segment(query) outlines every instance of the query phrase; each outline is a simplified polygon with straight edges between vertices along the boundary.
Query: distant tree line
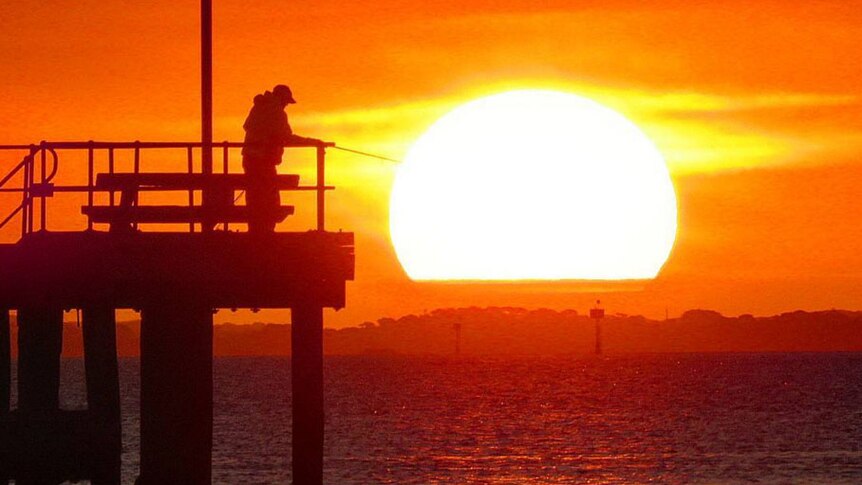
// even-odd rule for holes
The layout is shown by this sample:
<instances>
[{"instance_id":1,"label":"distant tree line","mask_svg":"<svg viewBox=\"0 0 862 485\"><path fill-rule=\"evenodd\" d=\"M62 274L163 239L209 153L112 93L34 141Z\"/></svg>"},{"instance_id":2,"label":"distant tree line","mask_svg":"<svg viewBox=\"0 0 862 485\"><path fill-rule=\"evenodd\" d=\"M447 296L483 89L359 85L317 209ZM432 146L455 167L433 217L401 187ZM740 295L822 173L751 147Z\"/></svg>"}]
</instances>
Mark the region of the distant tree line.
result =
<instances>
[{"instance_id":1,"label":"distant tree line","mask_svg":"<svg viewBox=\"0 0 862 485\"><path fill-rule=\"evenodd\" d=\"M453 355L455 351L455 324L461 325L461 353L466 356L587 354L593 351L594 328L592 319L573 310L526 309L511 307L437 309L423 314L381 319L342 329L325 329L324 346L327 354L386 354ZM689 310L679 318L658 321L639 316L609 315L602 321L604 349L607 354L657 352L862 351L862 312L834 310L815 312L796 311L768 317L740 316L731 318L709 310ZM218 356L268 355L290 355L290 324L257 323L249 325L217 324L214 331L214 351ZM119 323L117 329L118 351L121 356L139 355L140 323L133 321ZM64 356L77 357L82 355L81 330L74 322L64 326ZM13 355L17 332L13 321Z\"/></svg>"}]
</instances>

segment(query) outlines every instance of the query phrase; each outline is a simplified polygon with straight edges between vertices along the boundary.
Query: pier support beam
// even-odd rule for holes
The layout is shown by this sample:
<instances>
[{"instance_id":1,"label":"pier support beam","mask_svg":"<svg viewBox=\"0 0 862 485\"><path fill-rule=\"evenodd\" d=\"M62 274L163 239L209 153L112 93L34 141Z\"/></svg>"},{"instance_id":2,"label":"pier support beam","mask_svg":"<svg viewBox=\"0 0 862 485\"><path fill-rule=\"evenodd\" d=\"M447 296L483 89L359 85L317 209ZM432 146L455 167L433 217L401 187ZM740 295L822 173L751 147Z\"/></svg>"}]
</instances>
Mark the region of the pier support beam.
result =
<instances>
[{"instance_id":1,"label":"pier support beam","mask_svg":"<svg viewBox=\"0 0 862 485\"><path fill-rule=\"evenodd\" d=\"M83 309L83 337L88 413L90 421L98 438L97 446L93 451L94 455L93 485L119 485L121 477L121 420L115 313L112 307L89 307Z\"/></svg>"},{"instance_id":2,"label":"pier support beam","mask_svg":"<svg viewBox=\"0 0 862 485\"><path fill-rule=\"evenodd\" d=\"M19 350L18 367L18 407L20 415L41 414L50 414L59 410L60 358L62 347L62 310L58 308L39 308L31 307L18 310L18 346Z\"/></svg>"},{"instance_id":3,"label":"pier support beam","mask_svg":"<svg viewBox=\"0 0 862 485\"><path fill-rule=\"evenodd\" d=\"M2 308L0 311L0 423L9 418L10 407L11 387L11 342L9 309ZM6 485L11 477L8 469L9 465L5 459L0 459L0 484ZM0 448L8 448L10 443L0 443Z\"/></svg>"},{"instance_id":4,"label":"pier support beam","mask_svg":"<svg viewBox=\"0 0 862 485\"><path fill-rule=\"evenodd\" d=\"M0 308L0 417L8 416L10 409L11 383L11 344L10 321L9 310L4 308Z\"/></svg>"},{"instance_id":5,"label":"pier support beam","mask_svg":"<svg viewBox=\"0 0 862 485\"><path fill-rule=\"evenodd\" d=\"M211 483L213 400L212 362L213 356L213 342L212 311L210 307L192 302L167 301L156 304L152 303L142 308L141 347L141 437L140 485L153 485L169 483L200 485Z\"/></svg>"},{"instance_id":6,"label":"pier support beam","mask_svg":"<svg viewBox=\"0 0 862 485\"><path fill-rule=\"evenodd\" d=\"M292 455L293 485L322 485L324 422L323 399L323 310L319 305L305 304L292 308L292 363L291 368L292 392L293 440Z\"/></svg>"},{"instance_id":7,"label":"pier support beam","mask_svg":"<svg viewBox=\"0 0 862 485\"><path fill-rule=\"evenodd\" d=\"M20 485L45 485L57 483L57 468L63 460L53 439L55 428L54 422L59 413L60 361L62 346L62 309L50 307L25 307L18 310L18 421L30 431L26 441L19 444L26 453L27 463L19 471L16 483Z\"/></svg>"}]
</instances>

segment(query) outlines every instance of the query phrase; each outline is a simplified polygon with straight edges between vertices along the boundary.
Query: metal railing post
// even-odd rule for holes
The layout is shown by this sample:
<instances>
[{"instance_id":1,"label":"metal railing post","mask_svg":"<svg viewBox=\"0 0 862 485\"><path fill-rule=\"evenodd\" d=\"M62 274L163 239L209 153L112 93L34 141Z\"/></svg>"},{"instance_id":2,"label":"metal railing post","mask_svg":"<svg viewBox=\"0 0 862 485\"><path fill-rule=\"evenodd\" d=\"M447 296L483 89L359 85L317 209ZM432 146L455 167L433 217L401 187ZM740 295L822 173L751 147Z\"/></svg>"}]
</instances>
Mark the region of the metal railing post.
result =
<instances>
[{"instance_id":1,"label":"metal railing post","mask_svg":"<svg viewBox=\"0 0 862 485\"><path fill-rule=\"evenodd\" d=\"M223 173L228 175L229 171L229 142L224 140L223 145L222 161L223 167ZM223 228L226 233L229 229L229 222L226 220L223 224ZM233 194L231 190L229 192L231 199L233 199ZM233 205L232 200L231 201L231 205Z\"/></svg>"},{"instance_id":2,"label":"metal railing post","mask_svg":"<svg viewBox=\"0 0 862 485\"><path fill-rule=\"evenodd\" d=\"M187 155L188 173L192 174L194 170L193 163L193 147L188 145L187 150ZM190 189L188 192L188 201L190 209L194 204L194 190ZM194 222L190 222L189 227L190 232L194 232Z\"/></svg>"},{"instance_id":3,"label":"metal railing post","mask_svg":"<svg viewBox=\"0 0 862 485\"><path fill-rule=\"evenodd\" d=\"M135 140L134 145L134 160L133 173L138 174L140 170L140 142Z\"/></svg>"},{"instance_id":4,"label":"metal railing post","mask_svg":"<svg viewBox=\"0 0 862 485\"><path fill-rule=\"evenodd\" d=\"M317 147L317 188L317 230L321 232L325 230L325 153L325 148L321 145Z\"/></svg>"},{"instance_id":5,"label":"metal railing post","mask_svg":"<svg viewBox=\"0 0 862 485\"><path fill-rule=\"evenodd\" d=\"M46 212L47 200L44 192L43 191L40 198L40 230L44 231L46 228ZM42 189L44 191L47 177L46 160L47 162L47 151L44 146L41 152L41 170L40 168Z\"/></svg>"},{"instance_id":6,"label":"metal railing post","mask_svg":"<svg viewBox=\"0 0 862 485\"><path fill-rule=\"evenodd\" d=\"M94 150L92 139L89 143L88 152L88 206L92 207L94 200ZM93 230L93 223L91 218L88 218L88 230Z\"/></svg>"},{"instance_id":7,"label":"metal railing post","mask_svg":"<svg viewBox=\"0 0 862 485\"><path fill-rule=\"evenodd\" d=\"M133 170L136 175L140 172L140 161L141 163L140 154L140 141L136 140L134 143L134 155ZM137 230L138 226L138 222L136 220L132 225L133 229ZM137 200L135 200L133 204L137 205Z\"/></svg>"},{"instance_id":8,"label":"metal railing post","mask_svg":"<svg viewBox=\"0 0 862 485\"><path fill-rule=\"evenodd\" d=\"M109 161L109 174L113 174L115 169L114 150L112 146L108 151L109 158L108 163ZM109 205L114 207L115 203L115 193L112 189L109 193Z\"/></svg>"},{"instance_id":9,"label":"metal railing post","mask_svg":"<svg viewBox=\"0 0 862 485\"><path fill-rule=\"evenodd\" d=\"M33 232L34 220L34 199L31 194L28 198L28 226L27 228L28 234ZM30 191L35 179L35 156L30 162L28 169L28 192Z\"/></svg>"},{"instance_id":10,"label":"metal railing post","mask_svg":"<svg viewBox=\"0 0 862 485\"><path fill-rule=\"evenodd\" d=\"M229 142L224 140L223 145L223 155L222 153L223 158L222 162L223 168L223 173L228 175L229 171Z\"/></svg>"}]
</instances>

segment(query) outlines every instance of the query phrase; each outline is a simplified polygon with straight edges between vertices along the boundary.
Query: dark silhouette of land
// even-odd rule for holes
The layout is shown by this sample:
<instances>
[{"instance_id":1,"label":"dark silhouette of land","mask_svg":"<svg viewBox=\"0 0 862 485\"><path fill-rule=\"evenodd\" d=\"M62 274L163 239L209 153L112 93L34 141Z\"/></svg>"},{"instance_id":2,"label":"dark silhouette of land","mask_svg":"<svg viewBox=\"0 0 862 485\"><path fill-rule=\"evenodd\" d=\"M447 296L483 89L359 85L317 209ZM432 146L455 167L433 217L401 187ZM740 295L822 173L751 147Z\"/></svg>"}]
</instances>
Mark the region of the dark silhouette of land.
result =
<instances>
[{"instance_id":1,"label":"dark silhouette of land","mask_svg":"<svg viewBox=\"0 0 862 485\"><path fill-rule=\"evenodd\" d=\"M385 318L342 329L324 329L324 352L330 355L379 354L454 355L456 346L455 324L461 325L461 354L478 356L587 354L594 351L594 323L588 315L572 310L557 311L548 309L528 310L520 308L472 308L437 309L423 315L407 315L397 319ZM667 320L651 320L641 316L607 315L603 324L603 341L606 353L673 352L731 352L862 351L862 312L837 310L811 312L797 311L766 317L741 316L729 317L710 310L689 310L680 317ZM275 323L256 323L250 325L222 324L214 326L214 354L220 356L291 355L291 325ZM119 356L139 356L140 322L126 321L117 324L117 343ZM64 331L63 356L78 357L83 355L81 329L73 322L66 322ZM16 342L16 326L12 325L12 343ZM18 350L13 346L13 356Z\"/></svg>"},{"instance_id":2,"label":"dark silhouette of land","mask_svg":"<svg viewBox=\"0 0 862 485\"><path fill-rule=\"evenodd\" d=\"M588 315L573 310L557 311L545 309L529 310L518 308L464 308L436 310L422 315L408 315L397 319L385 318L353 328L324 331L324 352L331 354L351 354L373 352L453 355L455 343L453 324L461 323L461 354L466 355L548 355L593 353L595 342L594 323ZM862 312L839 311L804 312L800 311L759 318L748 315L727 318L716 312L704 310L692 310L675 319L655 321L640 316L606 315L602 324L603 351L609 354L627 352L750 352L776 351L862 351Z\"/></svg>"}]
</instances>

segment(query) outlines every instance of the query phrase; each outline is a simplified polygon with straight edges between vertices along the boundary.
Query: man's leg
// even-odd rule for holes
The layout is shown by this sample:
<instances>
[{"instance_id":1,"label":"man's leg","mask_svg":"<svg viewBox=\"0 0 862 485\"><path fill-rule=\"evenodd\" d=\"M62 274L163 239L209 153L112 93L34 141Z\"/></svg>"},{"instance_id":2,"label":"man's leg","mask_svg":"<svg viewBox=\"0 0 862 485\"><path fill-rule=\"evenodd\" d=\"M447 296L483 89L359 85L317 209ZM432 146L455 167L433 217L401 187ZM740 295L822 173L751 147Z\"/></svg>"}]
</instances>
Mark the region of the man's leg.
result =
<instances>
[{"instance_id":1,"label":"man's leg","mask_svg":"<svg viewBox=\"0 0 862 485\"><path fill-rule=\"evenodd\" d=\"M262 197L264 200L263 204L266 209L262 213L266 215L265 229L269 232L274 232L278 219L278 209L281 204L279 191L277 185L277 170L275 165L269 165L263 183Z\"/></svg>"},{"instance_id":2,"label":"man's leg","mask_svg":"<svg viewBox=\"0 0 862 485\"><path fill-rule=\"evenodd\" d=\"M243 164L247 179L247 188L245 193L246 205L248 212L248 227L250 233L260 233L266 231L265 222L266 218L262 213L265 209L265 200L262 199L263 190L260 163L256 161L249 160L245 160Z\"/></svg>"}]
</instances>

